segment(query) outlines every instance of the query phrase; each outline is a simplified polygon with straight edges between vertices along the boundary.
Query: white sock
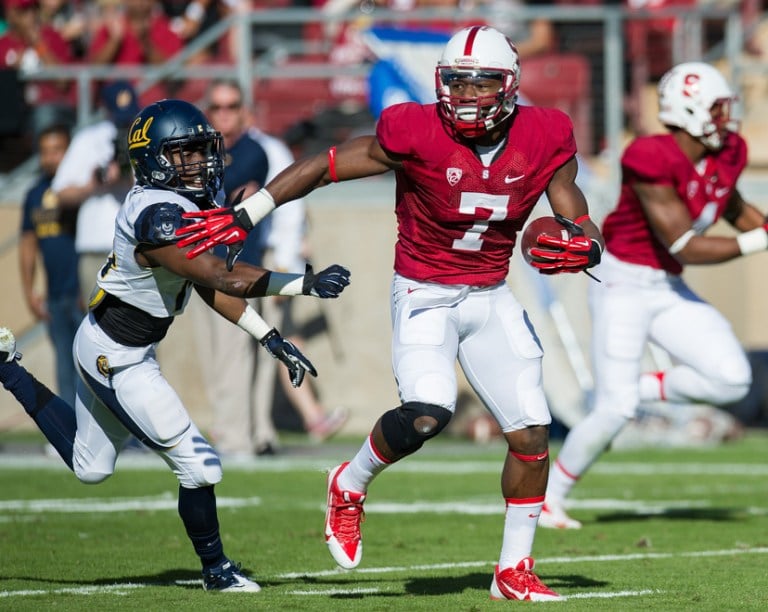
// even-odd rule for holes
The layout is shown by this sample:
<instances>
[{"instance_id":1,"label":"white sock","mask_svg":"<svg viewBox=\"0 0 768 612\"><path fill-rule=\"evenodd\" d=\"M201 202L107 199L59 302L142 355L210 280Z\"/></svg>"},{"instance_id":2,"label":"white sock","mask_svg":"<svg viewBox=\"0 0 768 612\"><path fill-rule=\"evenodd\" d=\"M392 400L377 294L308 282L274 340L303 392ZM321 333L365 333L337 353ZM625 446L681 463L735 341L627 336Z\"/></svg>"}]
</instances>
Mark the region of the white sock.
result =
<instances>
[{"instance_id":1,"label":"white sock","mask_svg":"<svg viewBox=\"0 0 768 612\"><path fill-rule=\"evenodd\" d=\"M348 465L339 475L337 482L339 487L343 490L350 490L356 492L366 492L371 481L390 464L383 459L383 457L374 450L370 435L368 437L361 448Z\"/></svg>"},{"instance_id":2,"label":"white sock","mask_svg":"<svg viewBox=\"0 0 768 612\"><path fill-rule=\"evenodd\" d=\"M548 502L561 505L575 483L599 457L624 426L628 419L620 414L606 411L593 411L569 432L553 468L550 472L546 496Z\"/></svg>"},{"instance_id":3,"label":"white sock","mask_svg":"<svg viewBox=\"0 0 768 612\"><path fill-rule=\"evenodd\" d=\"M512 499L508 498L506 502L506 508L502 546L499 561L499 570L514 567L524 558L530 556L533 544L537 523L543 504L543 498L537 501Z\"/></svg>"},{"instance_id":4,"label":"white sock","mask_svg":"<svg viewBox=\"0 0 768 612\"><path fill-rule=\"evenodd\" d=\"M545 501L548 505L562 506L565 500L568 496L572 488L578 480L579 476L565 471L559 461L555 461L551 467L548 482Z\"/></svg>"},{"instance_id":5,"label":"white sock","mask_svg":"<svg viewBox=\"0 0 768 612\"><path fill-rule=\"evenodd\" d=\"M649 372L641 374L639 382L639 392L641 401L655 401L666 400L666 394L664 389L665 381L665 372Z\"/></svg>"}]
</instances>

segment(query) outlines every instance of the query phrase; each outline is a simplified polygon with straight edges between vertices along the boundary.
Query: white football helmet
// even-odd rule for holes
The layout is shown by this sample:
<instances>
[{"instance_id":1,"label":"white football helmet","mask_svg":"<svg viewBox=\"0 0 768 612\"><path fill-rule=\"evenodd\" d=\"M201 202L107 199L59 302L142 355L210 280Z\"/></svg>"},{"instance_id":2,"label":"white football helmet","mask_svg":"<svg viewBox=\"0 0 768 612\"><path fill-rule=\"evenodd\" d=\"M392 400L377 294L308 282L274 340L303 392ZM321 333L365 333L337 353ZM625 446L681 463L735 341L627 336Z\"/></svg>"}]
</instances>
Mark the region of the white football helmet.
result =
<instances>
[{"instance_id":1,"label":"white football helmet","mask_svg":"<svg viewBox=\"0 0 768 612\"><path fill-rule=\"evenodd\" d=\"M518 53L514 45L504 34L488 26L472 26L459 31L448 41L438 62L435 73L438 107L445 118L465 137L477 138L501 123L514 111L520 79L520 65ZM452 96L449 87L451 81L462 78L485 78L500 79L502 84L497 93L491 96L473 97Z\"/></svg>"},{"instance_id":2,"label":"white football helmet","mask_svg":"<svg viewBox=\"0 0 768 612\"><path fill-rule=\"evenodd\" d=\"M738 121L731 117L737 97L722 74L711 65L701 62L686 62L673 67L660 80L658 88L659 100L659 119L664 125L678 127L697 139L709 149L718 151L723 145L723 139L727 131L739 131ZM713 116L713 107L716 103L721 105L719 111Z\"/></svg>"}]
</instances>

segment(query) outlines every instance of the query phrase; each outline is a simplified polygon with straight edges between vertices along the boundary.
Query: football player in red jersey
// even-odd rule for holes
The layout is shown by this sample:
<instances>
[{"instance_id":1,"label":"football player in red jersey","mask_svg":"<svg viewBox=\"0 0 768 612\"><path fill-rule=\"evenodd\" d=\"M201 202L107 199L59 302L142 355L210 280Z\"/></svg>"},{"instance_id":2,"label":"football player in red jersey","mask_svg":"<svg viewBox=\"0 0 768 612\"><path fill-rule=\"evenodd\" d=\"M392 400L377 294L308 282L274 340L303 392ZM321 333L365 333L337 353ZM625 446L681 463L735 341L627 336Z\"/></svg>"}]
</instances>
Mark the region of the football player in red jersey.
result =
<instances>
[{"instance_id":1,"label":"football player in red jersey","mask_svg":"<svg viewBox=\"0 0 768 612\"><path fill-rule=\"evenodd\" d=\"M685 264L714 264L768 249L765 215L742 198L735 185L747 162L747 148L730 113L735 97L725 78L711 65L692 61L673 67L659 82L659 120L670 129L668 134L639 137L628 146L622 158L622 186L617 207L607 216L603 228L607 248L600 267L601 284L590 286L593 327L592 350L596 383L593 407L588 416L570 431L552 469L540 525L559 528L579 528L582 524L565 514L564 501L574 485L634 415L641 401L702 402L719 405L740 400L748 392L751 381L750 365L726 318L687 287L680 275ZM676 365L665 371L641 373L642 358L648 340L668 351ZM721 217L741 232L734 237L704 236L704 232Z\"/></svg>"},{"instance_id":2,"label":"football player in red jersey","mask_svg":"<svg viewBox=\"0 0 768 612\"><path fill-rule=\"evenodd\" d=\"M577 173L576 148L571 121L559 110L516 105L520 71L516 48L503 34L489 27L475 26L461 30L448 41L436 70L437 104L403 103L382 112L375 136L360 136L323 153L300 160L277 176L266 188L226 213L194 215L199 221L183 232L182 246L197 244L187 254L192 257L218 243L233 244L273 208L330 183L396 171L396 210L399 228L391 296L393 327L393 365L402 405L383 414L355 457L329 471L326 540L332 555L341 568L356 568L362 557L360 525L369 484L383 469L417 450L447 425L456 408L457 384L454 364L457 358L468 380L500 425L509 447L502 473L502 492L507 507L500 558L491 586L492 598L542 600L559 598L533 574L532 546L547 482L549 412L542 387L542 349L525 312L505 283L516 236L544 191L553 210L580 226L574 237L557 245L537 264L547 273L582 271L599 263L603 237L589 218L586 200L574 181Z\"/></svg>"}]
</instances>

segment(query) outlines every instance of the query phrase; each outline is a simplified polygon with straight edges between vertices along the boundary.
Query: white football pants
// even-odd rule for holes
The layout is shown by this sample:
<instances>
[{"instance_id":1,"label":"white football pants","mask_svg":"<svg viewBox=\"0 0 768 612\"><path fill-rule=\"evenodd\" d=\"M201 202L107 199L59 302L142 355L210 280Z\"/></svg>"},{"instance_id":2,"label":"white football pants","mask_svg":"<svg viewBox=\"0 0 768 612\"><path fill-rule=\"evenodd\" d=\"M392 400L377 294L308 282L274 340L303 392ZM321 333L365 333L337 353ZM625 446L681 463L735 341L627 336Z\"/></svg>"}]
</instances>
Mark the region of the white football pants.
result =
<instances>
[{"instance_id":1,"label":"white football pants","mask_svg":"<svg viewBox=\"0 0 768 612\"><path fill-rule=\"evenodd\" d=\"M77 430L74 443L73 468L78 479L87 483L99 483L113 473L118 454L131 434L147 439L147 444L165 460L184 488L197 488L218 483L222 477L221 463L216 453L192 421L180 398L161 373L155 354L155 345L144 347L126 347L113 341L98 326L90 313L79 327L73 347L73 355L82 373L78 382L76 408Z\"/></svg>"},{"instance_id":2,"label":"white football pants","mask_svg":"<svg viewBox=\"0 0 768 612\"><path fill-rule=\"evenodd\" d=\"M747 358L729 323L717 310L694 293L680 277L647 267L624 263L606 252L596 274L603 282L591 284L589 293L592 319L592 355L595 384L594 402L590 414L568 434L557 462L571 476L580 477L636 412L641 401L659 399L658 388L652 390L655 394L641 395L641 369L646 343L651 341L670 353L674 366L664 372L663 389L666 400L674 402L704 402L716 405L737 401L747 394L751 381L751 369Z\"/></svg>"},{"instance_id":3,"label":"white football pants","mask_svg":"<svg viewBox=\"0 0 768 612\"><path fill-rule=\"evenodd\" d=\"M392 363L401 402L417 401L441 406L453 412L456 406L457 386L455 363L457 359L469 383L506 433L536 425L548 425L551 419L543 391L541 365L543 353L539 341L523 307L518 303L505 283L488 288L478 288L464 285L452 286L414 281L396 274L392 282L391 310L393 324Z\"/></svg>"}]
</instances>

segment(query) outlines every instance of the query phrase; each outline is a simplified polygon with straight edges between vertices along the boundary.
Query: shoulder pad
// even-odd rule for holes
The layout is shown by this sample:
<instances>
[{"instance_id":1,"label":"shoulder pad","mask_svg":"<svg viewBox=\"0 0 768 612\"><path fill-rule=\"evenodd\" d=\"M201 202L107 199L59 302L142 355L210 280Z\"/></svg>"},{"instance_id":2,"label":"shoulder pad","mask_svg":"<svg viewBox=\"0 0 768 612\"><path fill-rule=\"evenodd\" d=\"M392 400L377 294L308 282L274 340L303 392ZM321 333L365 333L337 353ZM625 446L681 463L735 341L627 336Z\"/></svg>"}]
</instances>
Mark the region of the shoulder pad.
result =
<instances>
[{"instance_id":1,"label":"shoulder pad","mask_svg":"<svg viewBox=\"0 0 768 612\"><path fill-rule=\"evenodd\" d=\"M176 231L188 222L181 217L184 210L179 204L163 202L153 204L145 208L139 215L134 225L134 231L136 239L140 243L154 245L172 244L177 241Z\"/></svg>"}]
</instances>

